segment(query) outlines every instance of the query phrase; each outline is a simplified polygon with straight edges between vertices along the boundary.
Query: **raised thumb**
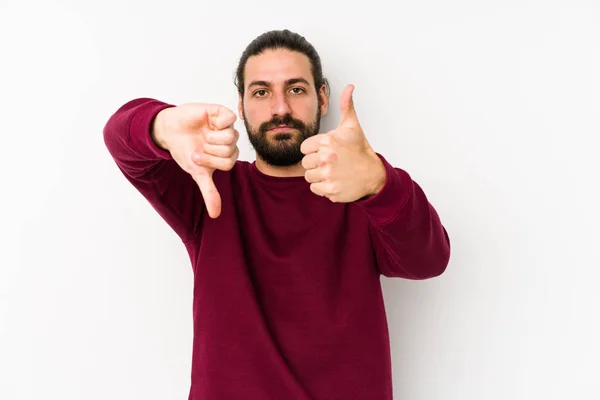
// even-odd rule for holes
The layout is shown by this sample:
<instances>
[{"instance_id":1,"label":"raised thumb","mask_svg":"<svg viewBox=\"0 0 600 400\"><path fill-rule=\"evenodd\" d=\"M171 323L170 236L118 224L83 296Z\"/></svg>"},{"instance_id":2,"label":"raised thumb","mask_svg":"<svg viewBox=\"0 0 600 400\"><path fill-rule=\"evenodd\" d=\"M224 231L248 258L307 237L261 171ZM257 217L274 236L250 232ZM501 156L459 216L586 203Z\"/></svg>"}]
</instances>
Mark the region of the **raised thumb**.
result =
<instances>
[{"instance_id":1,"label":"raised thumb","mask_svg":"<svg viewBox=\"0 0 600 400\"><path fill-rule=\"evenodd\" d=\"M353 98L354 85L350 84L345 87L341 95L340 99L341 119L341 123L358 120L355 112Z\"/></svg>"},{"instance_id":2,"label":"raised thumb","mask_svg":"<svg viewBox=\"0 0 600 400\"><path fill-rule=\"evenodd\" d=\"M193 175L193 178L197 184L202 194L206 208L211 218L216 218L220 215L221 211L221 198L219 193L214 183L212 176L213 171L207 171L207 173Z\"/></svg>"}]
</instances>

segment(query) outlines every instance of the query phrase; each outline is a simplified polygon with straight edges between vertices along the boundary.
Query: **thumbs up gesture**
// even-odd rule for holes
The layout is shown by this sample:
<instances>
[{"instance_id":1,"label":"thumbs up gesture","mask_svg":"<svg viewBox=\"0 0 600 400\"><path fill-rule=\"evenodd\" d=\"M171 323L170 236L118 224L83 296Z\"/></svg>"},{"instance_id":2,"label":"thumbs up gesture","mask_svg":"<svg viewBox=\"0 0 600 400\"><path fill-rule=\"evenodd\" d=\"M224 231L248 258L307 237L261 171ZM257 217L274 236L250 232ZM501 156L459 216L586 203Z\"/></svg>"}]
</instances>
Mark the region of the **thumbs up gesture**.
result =
<instances>
[{"instance_id":1,"label":"thumbs up gesture","mask_svg":"<svg viewBox=\"0 0 600 400\"><path fill-rule=\"evenodd\" d=\"M301 146L301 152L306 155L301 162L305 170L305 178L311 185L311 191L317 195L326 197L333 202L350 202L376 195L385 184L386 176L386 170L381 160L369 144L359 122L354 108L353 97L354 85L347 85L340 98L341 120L337 128L325 134L319 134L306 139Z\"/></svg>"},{"instance_id":2,"label":"thumbs up gesture","mask_svg":"<svg viewBox=\"0 0 600 400\"><path fill-rule=\"evenodd\" d=\"M214 219L221 214L221 198L212 178L215 170L232 170L239 155L237 144L239 132L232 127L237 117L233 111L221 105L198 103L190 103L165 109L157 114L152 135L154 142L160 147L170 152L173 158L183 170L190 174L198 186L202 194L209 216Z\"/></svg>"}]
</instances>

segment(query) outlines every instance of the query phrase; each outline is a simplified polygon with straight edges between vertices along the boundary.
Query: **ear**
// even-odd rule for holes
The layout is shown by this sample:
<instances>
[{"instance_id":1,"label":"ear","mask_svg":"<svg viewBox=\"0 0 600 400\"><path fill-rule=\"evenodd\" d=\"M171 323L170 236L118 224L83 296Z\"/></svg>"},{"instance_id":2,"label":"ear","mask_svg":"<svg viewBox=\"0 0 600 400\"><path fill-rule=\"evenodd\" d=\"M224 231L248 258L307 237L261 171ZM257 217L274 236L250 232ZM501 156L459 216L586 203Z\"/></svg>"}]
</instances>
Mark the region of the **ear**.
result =
<instances>
[{"instance_id":1,"label":"ear","mask_svg":"<svg viewBox=\"0 0 600 400\"><path fill-rule=\"evenodd\" d=\"M242 119L243 121L243 98L241 93L239 91L238 93L238 115L241 121Z\"/></svg>"},{"instance_id":2,"label":"ear","mask_svg":"<svg viewBox=\"0 0 600 400\"><path fill-rule=\"evenodd\" d=\"M328 110L329 103L329 99L327 93L326 85L322 83L321 87L318 92L318 98L319 106L321 111L321 115L322 117L326 115Z\"/></svg>"}]
</instances>

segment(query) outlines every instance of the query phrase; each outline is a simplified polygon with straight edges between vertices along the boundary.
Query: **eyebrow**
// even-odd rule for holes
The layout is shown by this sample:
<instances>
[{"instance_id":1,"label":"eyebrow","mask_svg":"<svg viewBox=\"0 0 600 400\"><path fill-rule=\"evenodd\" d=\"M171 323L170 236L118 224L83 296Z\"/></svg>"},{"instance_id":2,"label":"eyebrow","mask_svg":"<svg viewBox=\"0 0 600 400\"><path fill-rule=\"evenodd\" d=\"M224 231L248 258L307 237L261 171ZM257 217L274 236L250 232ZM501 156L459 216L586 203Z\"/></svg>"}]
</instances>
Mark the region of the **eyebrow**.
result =
<instances>
[{"instance_id":1,"label":"eyebrow","mask_svg":"<svg viewBox=\"0 0 600 400\"><path fill-rule=\"evenodd\" d=\"M292 85L298 83L303 83L307 85L308 86L310 86L310 84L306 79L302 78L293 78L285 81L286 86L287 85ZM266 81L262 81L258 80L260 81L254 81L249 84L248 88L250 88L254 86L264 86L269 87L272 85L268 82Z\"/></svg>"}]
</instances>

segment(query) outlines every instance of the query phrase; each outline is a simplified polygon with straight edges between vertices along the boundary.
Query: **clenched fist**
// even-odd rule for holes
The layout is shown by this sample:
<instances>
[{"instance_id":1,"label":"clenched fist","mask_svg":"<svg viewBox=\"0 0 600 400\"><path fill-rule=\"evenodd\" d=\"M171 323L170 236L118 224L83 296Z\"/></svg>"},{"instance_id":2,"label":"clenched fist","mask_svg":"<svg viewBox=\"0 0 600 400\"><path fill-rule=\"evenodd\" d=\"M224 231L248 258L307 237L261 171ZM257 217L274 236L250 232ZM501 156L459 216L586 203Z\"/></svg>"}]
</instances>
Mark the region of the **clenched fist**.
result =
<instances>
[{"instance_id":1,"label":"clenched fist","mask_svg":"<svg viewBox=\"0 0 600 400\"><path fill-rule=\"evenodd\" d=\"M190 103L165 109L157 114L152 127L152 138L158 147L168 151L180 167L191 175L201 191L209 216L214 219L221 214L221 198L214 183L212 175L215 170L227 171L232 169L239 155L239 149L237 145L240 133L232 127L237 117L232 110L217 104Z\"/></svg>"},{"instance_id":2,"label":"clenched fist","mask_svg":"<svg viewBox=\"0 0 600 400\"><path fill-rule=\"evenodd\" d=\"M341 120L337 128L327 133L313 136L305 140L301 146L301 150L305 156L302 160L302 164L306 171L305 178L311 185L311 191L334 202L351 202L376 195L382 188L386 181L386 170L384 164L370 145L360 124L354 106L353 97L354 85L347 85L342 93L340 101L341 113Z\"/></svg>"}]
</instances>

